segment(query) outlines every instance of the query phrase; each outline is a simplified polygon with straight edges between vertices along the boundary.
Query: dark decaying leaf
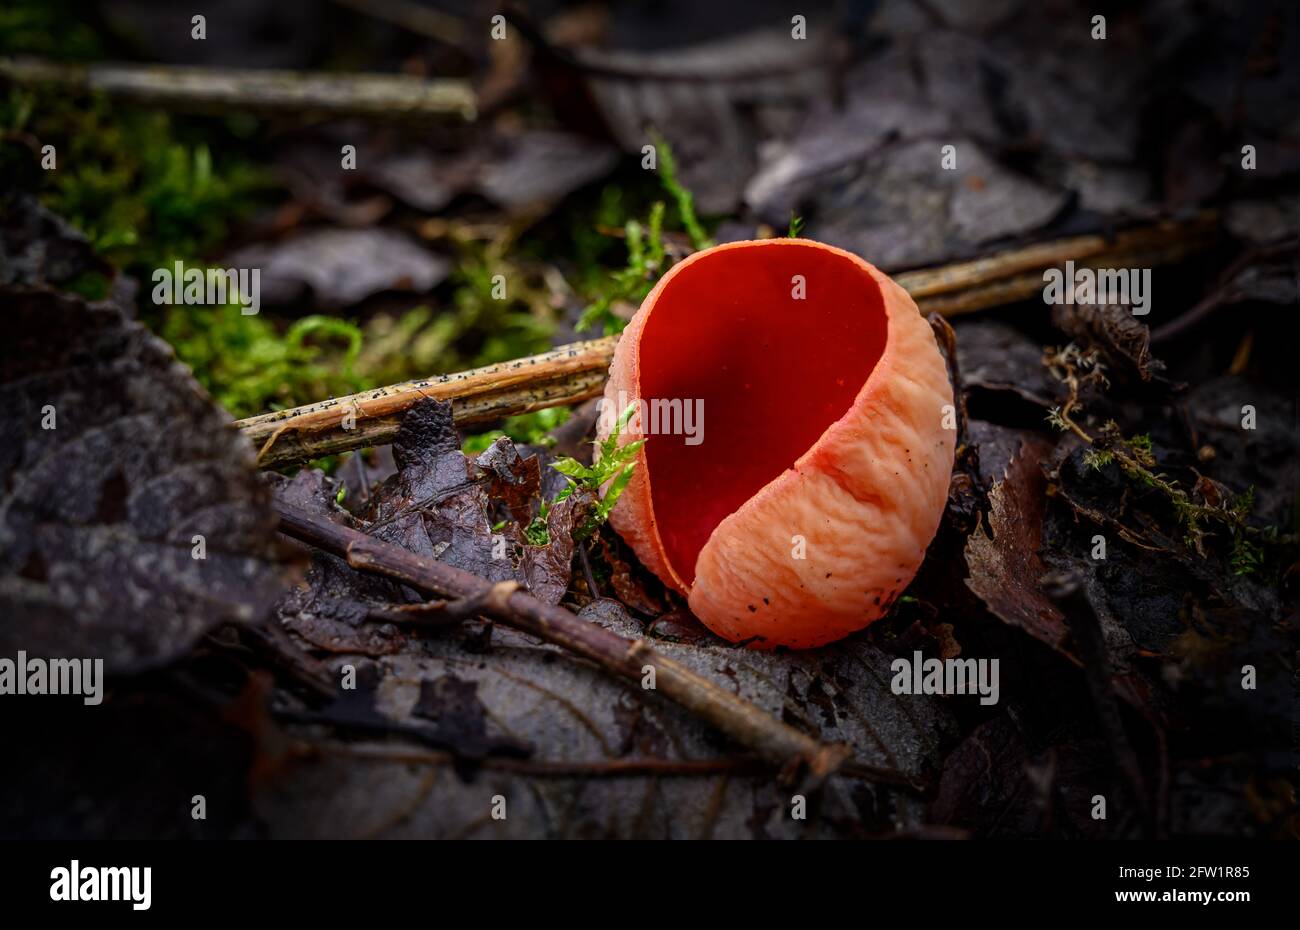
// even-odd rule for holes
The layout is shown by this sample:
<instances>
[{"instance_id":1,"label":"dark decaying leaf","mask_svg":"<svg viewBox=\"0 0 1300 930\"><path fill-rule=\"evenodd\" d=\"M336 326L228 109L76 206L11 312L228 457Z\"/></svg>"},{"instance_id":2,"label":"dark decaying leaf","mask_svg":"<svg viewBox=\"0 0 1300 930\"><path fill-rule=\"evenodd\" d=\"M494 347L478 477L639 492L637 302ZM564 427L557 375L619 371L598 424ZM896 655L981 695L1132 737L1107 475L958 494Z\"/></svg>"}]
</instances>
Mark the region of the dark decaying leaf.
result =
<instances>
[{"instance_id":1,"label":"dark decaying leaf","mask_svg":"<svg viewBox=\"0 0 1300 930\"><path fill-rule=\"evenodd\" d=\"M1199 448L1210 447L1214 457L1202 468L1239 493L1254 487L1254 507L1252 512L1260 525L1293 526L1296 490L1300 485L1300 430L1296 430L1297 400L1267 385L1237 376L1225 376L1204 382L1189 390L1182 402Z\"/></svg>"},{"instance_id":2,"label":"dark decaying leaf","mask_svg":"<svg viewBox=\"0 0 1300 930\"><path fill-rule=\"evenodd\" d=\"M396 721L405 721L427 704L429 684L454 674L459 693L471 682L483 707L488 740L509 735L533 745L535 766L577 764L573 775L544 777L486 767L465 782L440 758L412 766L408 751L392 762L357 763L327 756L300 764L255 801L273 836L496 837L739 837L850 836L864 829L884 831L920 825L921 805L914 797L846 775L831 778L821 802L822 818L803 824L788 817L789 800L768 772L719 771L661 777L649 773L602 778L600 767L652 756L666 766L692 759L743 762L745 755L681 708L617 681L595 667L499 626L485 655L467 655L467 646L482 648L473 629L425 639L422 648L382 658L377 709ZM827 740L847 740L858 760L924 776L954 732L950 714L937 698L893 695L889 656L859 638L826 650L796 654L765 654L735 649L712 638L703 645L655 639L655 648L782 718ZM617 606L588 617L630 640L645 636L641 624ZM505 796L508 814L504 821L489 817L493 795ZM865 827L860 815L864 803L873 812Z\"/></svg>"},{"instance_id":3,"label":"dark decaying leaf","mask_svg":"<svg viewBox=\"0 0 1300 930\"><path fill-rule=\"evenodd\" d=\"M522 560L515 554L524 544L520 522L510 523L494 533L486 488L493 482L510 484L501 475L516 479L518 491L532 491L537 468L511 455L499 444L485 460L486 469L462 454L449 404L428 399L407 412L393 448L399 473L375 490L364 518L372 535L494 581L515 580L554 604L568 587L572 549L568 534L551 538L553 547L526 547L542 551L524 552ZM530 504L522 493L512 501L521 516ZM563 521L569 509L556 507L555 520Z\"/></svg>"},{"instance_id":4,"label":"dark decaying leaf","mask_svg":"<svg viewBox=\"0 0 1300 930\"><path fill-rule=\"evenodd\" d=\"M1078 344L1097 348L1103 353L1109 378L1148 381L1158 378L1165 365L1151 356L1149 328L1136 318L1131 307L1112 304L1098 305L1076 304L1063 304L1052 307L1052 323Z\"/></svg>"},{"instance_id":5,"label":"dark decaying leaf","mask_svg":"<svg viewBox=\"0 0 1300 930\"><path fill-rule=\"evenodd\" d=\"M967 401L979 411L1002 401L1007 394L1045 409L1054 405L1055 386L1043 363L1043 347L1011 326L993 320L971 320L956 323L957 349L963 385L973 394Z\"/></svg>"},{"instance_id":6,"label":"dark decaying leaf","mask_svg":"<svg viewBox=\"0 0 1300 930\"><path fill-rule=\"evenodd\" d=\"M1296 171L1295 127L1282 100L1294 95L1300 72L1278 48L1277 35L1291 34L1295 14L1205 8L1190 17L1182 4L1152 5L1112 18L1106 42L1093 39L1090 29L1065 26L1086 13L1076 2L1008 0L987 5L937 4L918 10L903 2L883 2L871 25L882 40L843 73L842 99L814 101L801 122L764 140L757 168L746 187L746 202L768 223L781 228L793 209L822 237L824 211L835 239L888 269L960 256L973 240L1033 232L1033 221L1055 216L1043 195L1074 195L1057 203L1061 224L1096 229L1098 216L1114 220L1155 215L1162 199L1170 206L1205 203L1234 167L1219 156L1248 117L1252 142L1271 153L1249 176L1283 177ZM973 223L953 223L963 234L943 241L945 205L906 172L916 158L933 180L942 145L955 145L958 173L967 154L996 161L998 171L976 171L972 183L988 182L985 196L971 199ZM901 210L907 221L885 234L870 234ZM1012 164L1031 186L1008 184ZM1205 105L1188 106L1187 93Z\"/></svg>"},{"instance_id":7,"label":"dark decaying leaf","mask_svg":"<svg viewBox=\"0 0 1300 930\"><path fill-rule=\"evenodd\" d=\"M1059 28L1059 17L1075 15L1071 4L1056 2L1018 4L1017 13L991 36L984 63L991 65L995 75L985 83L998 87L1007 123L1054 153L1103 162L1129 162L1138 148L1139 114L1146 85L1143 78L1152 66L1153 56L1148 51L1154 39L1143 34L1143 28L1112 28L1105 42L1094 40L1089 29ZM1158 35L1159 25L1145 27Z\"/></svg>"},{"instance_id":8,"label":"dark decaying leaf","mask_svg":"<svg viewBox=\"0 0 1300 930\"><path fill-rule=\"evenodd\" d=\"M381 578L357 574L340 558L302 546L304 556L310 556L310 565L303 582L284 595L278 606L279 619L287 628L301 637L313 648L332 653L352 653L369 656L393 653L402 648L405 638L399 629L391 623L371 622L376 613L406 602L407 598L400 586ZM303 469L292 479L272 478L277 500L338 522L349 523L349 515L335 504L336 489L333 481L317 470Z\"/></svg>"},{"instance_id":9,"label":"dark decaying leaf","mask_svg":"<svg viewBox=\"0 0 1300 930\"><path fill-rule=\"evenodd\" d=\"M96 254L84 236L61 218L40 204L29 194L14 194L9 197L9 202L0 202L0 287L41 286L66 287L80 277L87 274L112 275L111 266Z\"/></svg>"},{"instance_id":10,"label":"dark decaying leaf","mask_svg":"<svg viewBox=\"0 0 1300 930\"><path fill-rule=\"evenodd\" d=\"M517 571L532 594L547 603L558 603L568 588L571 568L576 546L574 534L596 502L590 491L580 490L550 508L546 518L549 542L543 546L528 545L524 547Z\"/></svg>"},{"instance_id":11,"label":"dark decaying leaf","mask_svg":"<svg viewBox=\"0 0 1300 930\"><path fill-rule=\"evenodd\" d=\"M486 488L496 485L521 493L511 499L522 517L530 505L528 494L536 491L537 460L522 460L505 439L480 457L482 466L463 456L448 404L427 399L407 414L392 448L397 472L371 490L358 518L335 504L337 484L317 471L305 470L291 480L277 479L276 494L282 500L320 516L361 528L381 539L495 581L517 580L546 602L556 604L568 588L573 550L569 531L579 500L554 507L551 514L552 542L546 547L526 546L517 522L494 530ZM425 599L408 588L375 576L356 573L340 558L314 550L306 580L283 599L279 607L281 622L318 650L376 656L396 653L408 645L403 623L419 623L421 615L410 610Z\"/></svg>"},{"instance_id":12,"label":"dark decaying leaf","mask_svg":"<svg viewBox=\"0 0 1300 930\"><path fill-rule=\"evenodd\" d=\"M765 29L735 34L709 42L653 51L580 49L569 55L543 54L543 82L559 100L562 116L575 105L574 84L583 85L610 135L625 151L641 155L642 147L652 141L648 129L658 130L672 146L683 184L692 192L702 213L729 214L739 205L746 180L754 170L757 144L771 124L791 123L814 100L829 97L835 56L833 29L811 30L805 41L790 41L789 28ZM585 110L578 118L590 120L590 112Z\"/></svg>"},{"instance_id":13,"label":"dark decaying leaf","mask_svg":"<svg viewBox=\"0 0 1300 930\"><path fill-rule=\"evenodd\" d=\"M329 134L329 139L305 138L285 147L279 158L298 199L324 217L347 224L354 215L365 225L380 217L364 215L369 202L382 200L386 214L394 200L420 213L438 213L460 195L479 195L512 214L530 213L555 204L585 185L607 175L617 160L617 151L606 143L550 129L524 129L512 132L484 130L458 151L445 151L422 139L387 146L376 142L374 152L361 160L354 171L339 173L339 146L355 136L339 131Z\"/></svg>"},{"instance_id":14,"label":"dark decaying leaf","mask_svg":"<svg viewBox=\"0 0 1300 930\"><path fill-rule=\"evenodd\" d=\"M978 448L978 481L985 491L990 491L1005 478L1013 460L1018 456L1022 447L1028 445L1033 446L1043 441L1043 434L1028 430L1008 427L978 419L970 419L968 429L970 442Z\"/></svg>"},{"instance_id":15,"label":"dark decaying leaf","mask_svg":"<svg viewBox=\"0 0 1300 930\"><path fill-rule=\"evenodd\" d=\"M532 518L536 503L541 493L542 481L541 463L536 455L523 458L508 437L500 437L473 461L478 467L491 473L489 496L503 505L513 520L520 525L526 526Z\"/></svg>"},{"instance_id":16,"label":"dark decaying leaf","mask_svg":"<svg viewBox=\"0 0 1300 930\"><path fill-rule=\"evenodd\" d=\"M780 204L796 203L816 217L817 238L867 256L883 269L891 271L973 254L983 244L1032 232L1046 225L1065 206L1067 196L1000 166L973 139L954 139L958 154L955 170L935 172L940 152L933 141L904 142L883 147L837 169L802 177L797 181L799 193L788 190ZM775 222L776 208L754 204L764 218Z\"/></svg>"},{"instance_id":17,"label":"dark decaying leaf","mask_svg":"<svg viewBox=\"0 0 1300 930\"><path fill-rule=\"evenodd\" d=\"M887 144L940 134L952 127L949 117L942 111L929 105L904 52L893 48L852 68L846 76L846 99L842 107L831 106L828 100L811 107L799 131L785 139L773 140L763 150L759 168L745 186L745 202L771 223L799 208L813 194L817 177L836 175L883 149Z\"/></svg>"},{"instance_id":18,"label":"dark decaying leaf","mask_svg":"<svg viewBox=\"0 0 1300 930\"><path fill-rule=\"evenodd\" d=\"M1069 631L1062 613L1043 591L1039 582L1048 569L1038 556L1042 541L1042 522L1046 504L1046 482L1040 465L1051 449L1051 444L1043 439L1027 437L1021 441L1019 451L1007 467L1004 476L989 492L988 536L978 530L971 535L966 546L966 559L970 574L967 585L1003 621L1019 628L1057 650L1068 654Z\"/></svg>"},{"instance_id":19,"label":"dark decaying leaf","mask_svg":"<svg viewBox=\"0 0 1300 930\"><path fill-rule=\"evenodd\" d=\"M421 680L419 696L411 711L413 716L431 721L435 726L430 740L455 747L460 757L473 759L492 754L523 756L530 754L531 747L517 740L505 738L492 738L488 736L487 710L478 696L478 684L449 674L433 679Z\"/></svg>"},{"instance_id":20,"label":"dark decaying leaf","mask_svg":"<svg viewBox=\"0 0 1300 930\"><path fill-rule=\"evenodd\" d=\"M970 828L982 837L1058 836L1068 838L1099 838L1105 836L1103 823L1090 817L1093 797L1113 784L1106 767L1107 749L1100 741L1073 740L1039 749L1031 744L1016 721L1018 716L1005 712L978 727L948 756L929 816L930 822Z\"/></svg>"},{"instance_id":21,"label":"dark decaying leaf","mask_svg":"<svg viewBox=\"0 0 1300 930\"><path fill-rule=\"evenodd\" d=\"M422 295L447 278L451 268L450 260L422 248L401 232L377 226L355 229L317 229L298 233L281 242L260 243L242 248L224 259L229 267L260 269L261 300L268 305L287 305L311 295L317 305L327 307L346 307L384 291L406 291Z\"/></svg>"},{"instance_id":22,"label":"dark decaying leaf","mask_svg":"<svg viewBox=\"0 0 1300 930\"><path fill-rule=\"evenodd\" d=\"M445 208L470 180L470 166L458 160L449 164L435 153L425 150L397 151L381 158L363 174L363 178L369 185L391 195L414 210L432 213Z\"/></svg>"},{"instance_id":23,"label":"dark decaying leaf","mask_svg":"<svg viewBox=\"0 0 1300 930\"><path fill-rule=\"evenodd\" d=\"M375 656L394 653L402 649L405 637L393 622L377 622L376 618L394 606L405 603L403 593L395 586L368 579L360 582L344 562L329 556L316 555L304 583L280 603L279 614L286 627L301 637L313 648L328 652Z\"/></svg>"},{"instance_id":24,"label":"dark decaying leaf","mask_svg":"<svg viewBox=\"0 0 1300 930\"><path fill-rule=\"evenodd\" d=\"M540 599L556 604L568 588L573 552L571 530L590 505L590 498L578 494L550 509L551 543L545 546L526 545L521 528L532 516L537 501L540 467L535 457L521 458L507 439L500 440L475 460L464 456L448 403L426 399L407 412L392 448L397 472L372 490L356 526L383 540L494 581L517 580ZM350 569L335 557L316 553L309 583L282 606L282 614L290 624L329 619L329 646L317 636L307 636L323 648L346 648L354 635L364 635L370 652L375 651L374 631L362 626L377 610L423 600L412 592L385 582L348 582ZM351 516L333 504L334 484L318 474L281 483L277 493L319 514L346 521ZM491 501L501 501L503 513L514 519L495 529L497 518L490 513ZM298 490L300 482L327 485L308 494ZM396 641L384 636L381 651L396 649Z\"/></svg>"},{"instance_id":25,"label":"dark decaying leaf","mask_svg":"<svg viewBox=\"0 0 1300 930\"><path fill-rule=\"evenodd\" d=\"M341 690L337 698L319 711L300 715L299 722L330 725L352 736L400 736L436 749L452 752L468 778L474 764L491 755L521 758L530 755L531 746L508 735L489 735L485 708L477 697L477 683L450 675L420 680L418 698L399 719L379 707L382 700L379 689L385 682L383 669L366 661L357 665L355 687Z\"/></svg>"},{"instance_id":26,"label":"dark decaying leaf","mask_svg":"<svg viewBox=\"0 0 1300 930\"><path fill-rule=\"evenodd\" d=\"M474 464L461 453L459 439L451 419L449 405L424 400L407 413L392 448L398 472L374 491L363 518L373 536L422 555L436 557L496 581L510 577L508 561L492 559L492 541L485 501Z\"/></svg>"},{"instance_id":27,"label":"dark decaying leaf","mask_svg":"<svg viewBox=\"0 0 1300 930\"><path fill-rule=\"evenodd\" d=\"M607 145L567 133L544 131L530 131L494 143L496 151L478 156L479 169L474 189L509 212L520 212L553 204L572 192L608 174L617 160L617 152Z\"/></svg>"},{"instance_id":28,"label":"dark decaying leaf","mask_svg":"<svg viewBox=\"0 0 1300 930\"><path fill-rule=\"evenodd\" d=\"M626 550L626 546L610 533L595 534L593 541L609 571L608 581L618 599L629 608L647 616L659 617L664 611L664 601L657 584L650 581L646 573Z\"/></svg>"},{"instance_id":29,"label":"dark decaying leaf","mask_svg":"<svg viewBox=\"0 0 1300 930\"><path fill-rule=\"evenodd\" d=\"M5 498L0 513L0 653L24 649L36 655L101 657L112 671L164 662L186 651L206 630L226 621L254 622L266 614L283 587L287 568L268 494L257 477L251 448L229 429L229 418L214 406L164 344L109 303L89 304L79 298L38 289L4 292L6 334L0 354L0 484Z\"/></svg>"},{"instance_id":30,"label":"dark decaying leaf","mask_svg":"<svg viewBox=\"0 0 1300 930\"><path fill-rule=\"evenodd\" d=\"M960 257L993 240L1031 233L1068 210L1068 190L1077 193L1083 208L1116 215L1150 212L1143 172L1107 165L1132 150L1137 140L1132 107L1119 107L1124 116L1117 121L1106 102L1127 96L1141 72L1119 50L1129 38L1109 43L1107 48L1080 46L1070 30L1047 28L1028 52L1016 43L1025 41L1023 21L1045 16L1032 4L1012 4L1025 9L1006 17L1007 25L991 32L965 18L953 19L954 29L911 28L883 13L877 24L887 31L910 33L846 72L844 107L812 107L800 130L764 146L762 163L746 189L746 201L767 222L777 224L793 210L806 216L819 236L857 251L888 270ZM1051 152L1055 157L1019 162L1016 171L1000 153L1008 148ZM935 170L948 144L955 159L955 170ZM1072 66L1063 70L1052 62L1069 53ZM1017 41L1006 41L1007 31L1016 32Z\"/></svg>"}]
</instances>

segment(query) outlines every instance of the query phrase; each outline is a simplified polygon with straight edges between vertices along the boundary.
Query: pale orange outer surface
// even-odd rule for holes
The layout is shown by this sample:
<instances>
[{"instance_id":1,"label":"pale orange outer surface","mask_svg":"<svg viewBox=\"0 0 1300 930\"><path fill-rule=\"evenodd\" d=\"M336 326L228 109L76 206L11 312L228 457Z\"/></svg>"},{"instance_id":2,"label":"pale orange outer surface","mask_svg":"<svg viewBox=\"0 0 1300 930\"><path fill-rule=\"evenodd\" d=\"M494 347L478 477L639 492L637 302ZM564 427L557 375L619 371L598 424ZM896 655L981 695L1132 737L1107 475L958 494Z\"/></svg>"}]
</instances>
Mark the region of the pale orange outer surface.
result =
<instances>
[{"instance_id":1,"label":"pale orange outer surface","mask_svg":"<svg viewBox=\"0 0 1300 930\"><path fill-rule=\"evenodd\" d=\"M640 337L658 298L671 281L694 263L729 249L772 249L794 244L826 250L863 269L880 289L888 327L883 352L847 411L799 458L717 525L698 556L693 584L674 571L657 532L653 497L654 475L648 470L644 448L638 452L636 470L611 515L611 523L650 571L687 597L692 612L716 635L757 648L809 648L837 640L878 620L916 574L944 511L954 455L953 396L945 365L931 330L908 294L886 275L853 254L809 240L773 239L727 244L695 254L670 270L646 299L619 341L605 392L605 404L616 404L620 396L639 398ZM629 429L619 442L642 438Z\"/></svg>"}]
</instances>

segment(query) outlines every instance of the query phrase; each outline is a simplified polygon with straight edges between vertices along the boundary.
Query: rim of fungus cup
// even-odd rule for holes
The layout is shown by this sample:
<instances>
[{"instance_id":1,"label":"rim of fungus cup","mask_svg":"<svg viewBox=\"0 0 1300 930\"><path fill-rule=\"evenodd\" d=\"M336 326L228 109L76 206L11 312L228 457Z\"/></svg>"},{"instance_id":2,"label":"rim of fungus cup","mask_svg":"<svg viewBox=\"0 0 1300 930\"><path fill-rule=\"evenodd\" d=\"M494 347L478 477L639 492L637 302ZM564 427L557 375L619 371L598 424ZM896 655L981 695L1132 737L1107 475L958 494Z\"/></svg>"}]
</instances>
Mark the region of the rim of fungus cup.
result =
<instances>
[{"instance_id":1,"label":"rim of fungus cup","mask_svg":"<svg viewBox=\"0 0 1300 930\"><path fill-rule=\"evenodd\" d=\"M883 349L847 408L820 433L817 438L791 465L769 480L714 526L696 556L696 566L702 554L729 519L753 503L769 496L784 482L795 482L800 471L834 433L846 428L845 422L859 407L878 381L887 376L892 366L886 365L897 353L896 341L893 337L895 320L884 291L889 287L904 289L860 256L841 248L805 238L785 237L729 242L695 253L673 266L656 284L638 308L653 307L675 278L693 265L711 259L728 251L749 248L803 248L834 255L849 261L869 277L880 298L879 312L885 316L885 340ZM644 482L649 514L650 540L657 557L665 567L673 585L683 595L689 594L696 581L684 582L667 552L659 532L651 475L644 447L636 453L636 473L631 480ZM634 399L641 399L641 332L636 333L635 358L632 374ZM620 446L646 435L639 431L627 431L620 438Z\"/></svg>"}]
</instances>

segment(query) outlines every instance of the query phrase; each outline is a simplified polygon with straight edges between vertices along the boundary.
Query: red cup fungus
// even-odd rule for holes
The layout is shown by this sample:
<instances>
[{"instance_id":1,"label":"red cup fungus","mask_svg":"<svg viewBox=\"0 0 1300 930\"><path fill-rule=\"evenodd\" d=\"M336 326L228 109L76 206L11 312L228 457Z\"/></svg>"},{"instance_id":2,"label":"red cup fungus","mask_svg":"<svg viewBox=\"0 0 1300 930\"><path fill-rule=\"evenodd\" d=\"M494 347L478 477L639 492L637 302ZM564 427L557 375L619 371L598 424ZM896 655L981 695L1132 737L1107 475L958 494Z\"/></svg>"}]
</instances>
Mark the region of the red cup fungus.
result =
<instances>
[{"instance_id":1,"label":"red cup fungus","mask_svg":"<svg viewBox=\"0 0 1300 930\"><path fill-rule=\"evenodd\" d=\"M598 429L602 439L630 402L638 407L618 441L648 440L636 454L636 469L611 515L611 523L651 571L686 597L694 614L717 635L758 648L811 648L843 637L881 618L918 569L944 509L955 447L951 385L932 332L908 294L886 275L851 253L808 239L774 239L726 244L694 254L671 269L645 300L616 347Z\"/></svg>"}]
</instances>

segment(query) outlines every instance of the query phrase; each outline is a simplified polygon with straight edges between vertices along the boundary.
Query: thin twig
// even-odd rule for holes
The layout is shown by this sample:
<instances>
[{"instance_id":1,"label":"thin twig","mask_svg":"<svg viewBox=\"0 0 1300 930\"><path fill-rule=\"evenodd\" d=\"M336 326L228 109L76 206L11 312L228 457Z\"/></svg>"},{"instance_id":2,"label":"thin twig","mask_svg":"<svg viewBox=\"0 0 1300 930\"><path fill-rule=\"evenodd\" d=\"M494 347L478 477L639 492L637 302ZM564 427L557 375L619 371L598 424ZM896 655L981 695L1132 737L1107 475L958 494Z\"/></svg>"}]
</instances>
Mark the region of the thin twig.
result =
<instances>
[{"instance_id":1,"label":"thin twig","mask_svg":"<svg viewBox=\"0 0 1300 930\"><path fill-rule=\"evenodd\" d=\"M242 637L255 649L269 659L272 664L283 671L293 680L319 698L330 699L336 697L337 691L325 667L304 651L294 642L275 618L264 624L241 627Z\"/></svg>"},{"instance_id":2,"label":"thin twig","mask_svg":"<svg viewBox=\"0 0 1300 930\"><path fill-rule=\"evenodd\" d=\"M1181 334L1223 306L1239 298L1239 293L1236 287L1239 276L1254 264L1293 254L1300 248L1300 243L1295 238L1266 247L1253 247L1246 250L1233 261L1218 277L1216 285L1203 299L1182 315L1152 331L1150 337L1152 343L1163 342Z\"/></svg>"},{"instance_id":3,"label":"thin twig","mask_svg":"<svg viewBox=\"0 0 1300 930\"><path fill-rule=\"evenodd\" d=\"M1041 271L1068 261L1080 262L1112 254L1154 250L1174 244L1194 245L1215 231L1216 215L1207 212L1187 222L1167 221L1122 231L1111 237L1094 234L1064 238L1026 246L967 261L952 263L935 268L901 273L894 277L915 300L938 295L954 293L1025 272L1037 271L1038 288L1042 286Z\"/></svg>"},{"instance_id":4,"label":"thin twig","mask_svg":"<svg viewBox=\"0 0 1300 930\"><path fill-rule=\"evenodd\" d=\"M600 394L618 337L605 338L563 347L545 353L464 372L411 381L242 420L234 424L260 449L259 464L264 467L276 467L362 447L389 443L397 434L403 413L420 400L429 397L452 402L455 422L460 426L493 421L512 415L586 400Z\"/></svg>"},{"instance_id":5,"label":"thin twig","mask_svg":"<svg viewBox=\"0 0 1300 930\"><path fill-rule=\"evenodd\" d=\"M482 768L542 778L608 778L649 776L664 777L693 777L717 775L766 775L773 771L772 763L758 756L741 755L704 759L677 760L654 757L636 757L584 761L521 759L488 756L479 763ZM302 742L295 745L294 752L300 756L328 755L402 764L441 766L453 764L457 761L454 753L383 743ZM917 784L893 771L847 763L838 772L846 777L890 785L909 791L917 791Z\"/></svg>"},{"instance_id":6,"label":"thin twig","mask_svg":"<svg viewBox=\"0 0 1300 930\"><path fill-rule=\"evenodd\" d=\"M361 116L391 120L436 117L476 118L476 100L469 83L455 79L430 79L398 74L299 72L266 69L240 70L213 67L103 63L68 65L30 58L0 58L0 76L22 85L50 85L71 91L96 91L115 99L176 110L205 112L239 110L296 115Z\"/></svg>"},{"instance_id":7,"label":"thin twig","mask_svg":"<svg viewBox=\"0 0 1300 930\"><path fill-rule=\"evenodd\" d=\"M585 542L579 542L576 547L580 558L580 562L589 591L590 596L594 599L602 597L597 586L591 566Z\"/></svg>"},{"instance_id":8,"label":"thin twig","mask_svg":"<svg viewBox=\"0 0 1300 930\"><path fill-rule=\"evenodd\" d=\"M849 748L841 744L825 744L782 722L747 701L655 651L643 640L628 640L580 618L561 607L548 605L520 590L508 590L453 566L427 559L344 526L320 519L290 505L279 503L281 532L346 559L353 568L394 579L436 596L472 600L483 615L590 660L618 676L639 684L653 670L654 690L682 706L774 764L790 777L804 771L814 785L836 770L849 758Z\"/></svg>"},{"instance_id":9,"label":"thin twig","mask_svg":"<svg viewBox=\"0 0 1300 930\"><path fill-rule=\"evenodd\" d=\"M1043 271L1063 263L1055 262L1032 272L991 280L949 293L917 298L918 308L924 313L936 312L947 318L1030 299L1042 294L1044 286ZM1208 245L1209 239L1203 235L1173 239L1164 245L1145 248L1108 250L1091 254L1088 258L1072 259L1079 268L1093 268L1152 267L1176 263Z\"/></svg>"}]
</instances>

